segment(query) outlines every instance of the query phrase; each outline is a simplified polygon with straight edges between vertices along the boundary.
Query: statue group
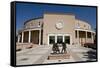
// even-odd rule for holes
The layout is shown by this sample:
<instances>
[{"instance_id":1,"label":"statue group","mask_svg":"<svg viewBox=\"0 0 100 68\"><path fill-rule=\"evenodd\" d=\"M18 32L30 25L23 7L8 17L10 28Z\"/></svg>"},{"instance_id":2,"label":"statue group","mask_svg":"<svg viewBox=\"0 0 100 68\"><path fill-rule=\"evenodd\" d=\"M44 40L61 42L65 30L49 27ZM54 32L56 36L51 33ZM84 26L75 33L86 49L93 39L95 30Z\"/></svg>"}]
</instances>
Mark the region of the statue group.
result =
<instances>
[{"instance_id":1,"label":"statue group","mask_svg":"<svg viewBox=\"0 0 100 68\"><path fill-rule=\"evenodd\" d=\"M53 54L57 54L58 52L58 54L63 53L67 53L66 48L66 43L62 42L64 43L61 43L61 48L62 46L61 51L58 44L59 43L54 43L52 48Z\"/></svg>"}]
</instances>

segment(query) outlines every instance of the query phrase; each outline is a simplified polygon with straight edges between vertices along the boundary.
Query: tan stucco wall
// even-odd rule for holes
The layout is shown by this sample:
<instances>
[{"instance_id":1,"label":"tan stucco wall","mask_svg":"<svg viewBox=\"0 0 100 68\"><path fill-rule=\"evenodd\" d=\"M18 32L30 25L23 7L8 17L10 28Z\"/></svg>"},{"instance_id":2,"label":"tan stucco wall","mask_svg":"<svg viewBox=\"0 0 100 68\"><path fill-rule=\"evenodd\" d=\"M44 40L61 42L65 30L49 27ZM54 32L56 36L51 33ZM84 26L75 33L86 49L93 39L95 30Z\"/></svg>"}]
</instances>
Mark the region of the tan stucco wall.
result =
<instances>
[{"instance_id":1,"label":"tan stucco wall","mask_svg":"<svg viewBox=\"0 0 100 68\"><path fill-rule=\"evenodd\" d=\"M28 22L24 25L24 28L28 28L37 27L40 25L41 25L41 24L43 20L44 19L35 19L37 20L32 20Z\"/></svg>"},{"instance_id":2,"label":"tan stucco wall","mask_svg":"<svg viewBox=\"0 0 100 68\"><path fill-rule=\"evenodd\" d=\"M64 14L44 14L44 18L43 19L44 23L43 28L43 44L49 44L47 43L48 41L48 34L69 34L73 37L71 39L72 41L73 42L74 42L75 36L74 28L75 22L75 16L74 15ZM57 25L55 24L59 22L62 21L63 23L63 28L59 30L57 29L56 29L55 25Z\"/></svg>"},{"instance_id":3,"label":"tan stucco wall","mask_svg":"<svg viewBox=\"0 0 100 68\"><path fill-rule=\"evenodd\" d=\"M75 23L75 27L76 29L79 24L80 28L80 29L89 30L91 30L91 25L84 21L76 19Z\"/></svg>"},{"instance_id":4,"label":"tan stucco wall","mask_svg":"<svg viewBox=\"0 0 100 68\"><path fill-rule=\"evenodd\" d=\"M34 27L38 27L40 22L40 25L44 24L43 25L43 41L42 39L43 44L48 44L48 35L51 34L69 34L70 36L71 45L72 43L76 43L76 45L79 41L79 39L75 38L75 30L77 29L77 25L81 26L80 27L79 29L86 30L90 30L91 32L91 25L86 22L75 18L75 15L71 14L66 14L60 13L62 14L58 13L44 13L43 18L39 18L34 20L34 19L29 21L24 24L24 28L28 29L26 31L30 30L28 28ZM61 22L63 23L63 28L59 30L56 28L56 23L58 23ZM91 39L87 39L87 42L93 42L91 43L95 42ZM84 40L86 39L83 39L84 43L85 41Z\"/></svg>"}]
</instances>

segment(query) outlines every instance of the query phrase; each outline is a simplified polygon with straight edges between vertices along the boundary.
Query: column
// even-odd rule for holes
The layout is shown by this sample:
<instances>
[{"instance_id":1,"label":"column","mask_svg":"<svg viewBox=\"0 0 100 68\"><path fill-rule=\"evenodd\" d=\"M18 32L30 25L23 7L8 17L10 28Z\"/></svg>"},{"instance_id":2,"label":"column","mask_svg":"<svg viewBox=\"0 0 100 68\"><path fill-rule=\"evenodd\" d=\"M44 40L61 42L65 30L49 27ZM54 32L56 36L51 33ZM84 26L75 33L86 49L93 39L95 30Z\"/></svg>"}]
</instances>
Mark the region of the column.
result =
<instances>
[{"instance_id":1,"label":"column","mask_svg":"<svg viewBox=\"0 0 100 68\"><path fill-rule=\"evenodd\" d=\"M21 42L23 43L24 36L24 32L22 32L22 38Z\"/></svg>"},{"instance_id":2,"label":"column","mask_svg":"<svg viewBox=\"0 0 100 68\"><path fill-rule=\"evenodd\" d=\"M41 28L39 31L39 45L41 45Z\"/></svg>"},{"instance_id":3,"label":"column","mask_svg":"<svg viewBox=\"0 0 100 68\"><path fill-rule=\"evenodd\" d=\"M18 39L17 41L19 44L20 39L20 35L18 35Z\"/></svg>"},{"instance_id":4,"label":"column","mask_svg":"<svg viewBox=\"0 0 100 68\"><path fill-rule=\"evenodd\" d=\"M79 40L80 42L79 37L79 31L77 29L77 34L78 44L79 46Z\"/></svg>"},{"instance_id":5,"label":"column","mask_svg":"<svg viewBox=\"0 0 100 68\"><path fill-rule=\"evenodd\" d=\"M29 44L31 41L31 31L29 30L28 42Z\"/></svg>"},{"instance_id":6,"label":"column","mask_svg":"<svg viewBox=\"0 0 100 68\"><path fill-rule=\"evenodd\" d=\"M94 43L94 39L93 35L94 35L91 31L91 35L92 43Z\"/></svg>"},{"instance_id":7,"label":"column","mask_svg":"<svg viewBox=\"0 0 100 68\"><path fill-rule=\"evenodd\" d=\"M84 43L87 43L87 30L86 33L86 42Z\"/></svg>"}]
</instances>

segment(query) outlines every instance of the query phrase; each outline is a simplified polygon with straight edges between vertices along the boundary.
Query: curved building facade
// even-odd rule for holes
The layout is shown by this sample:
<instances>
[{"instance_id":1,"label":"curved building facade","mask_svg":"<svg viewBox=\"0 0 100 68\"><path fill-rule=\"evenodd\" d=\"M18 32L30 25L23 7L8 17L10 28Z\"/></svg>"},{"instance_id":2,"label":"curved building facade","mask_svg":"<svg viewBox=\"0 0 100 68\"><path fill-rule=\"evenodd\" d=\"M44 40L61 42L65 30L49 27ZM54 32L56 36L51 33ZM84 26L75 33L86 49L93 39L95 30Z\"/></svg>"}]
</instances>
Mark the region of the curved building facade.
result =
<instances>
[{"instance_id":1,"label":"curved building facade","mask_svg":"<svg viewBox=\"0 0 100 68\"><path fill-rule=\"evenodd\" d=\"M51 45L56 42L56 43L60 43L65 42L66 44L73 45L83 45L85 43L94 43L95 32L92 30L91 25L84 21L77 19L76 19L74 14L62 13L45 13L44 12L43 17L37 18L32 19L25 22L24 24L24 28L18 31L18 43L30 43L42 45Z\"/></svg>"}]
</instances>

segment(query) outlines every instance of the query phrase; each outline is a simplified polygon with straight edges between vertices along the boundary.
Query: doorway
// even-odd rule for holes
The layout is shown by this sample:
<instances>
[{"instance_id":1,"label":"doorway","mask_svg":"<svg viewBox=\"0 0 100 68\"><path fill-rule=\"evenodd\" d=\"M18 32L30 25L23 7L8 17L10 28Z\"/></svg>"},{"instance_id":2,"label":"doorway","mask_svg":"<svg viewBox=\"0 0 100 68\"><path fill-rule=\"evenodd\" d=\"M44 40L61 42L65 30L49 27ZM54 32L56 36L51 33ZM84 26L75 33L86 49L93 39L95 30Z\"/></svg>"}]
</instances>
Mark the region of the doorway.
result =
<instances>
[{"instance_id":1,"label":"doorway","mask_svg":"<svg viewBox=\"0 0 100 68\"><path fill-rule=\"evenodd\" d=\"M48 45L50 45L54 43L57 43L62 44L60 43L65 42L67 44L71 44L71 40L70 35L64 34L59 35L57 34L49 34L48 37Z\"/></svg>"}]
</instances>

